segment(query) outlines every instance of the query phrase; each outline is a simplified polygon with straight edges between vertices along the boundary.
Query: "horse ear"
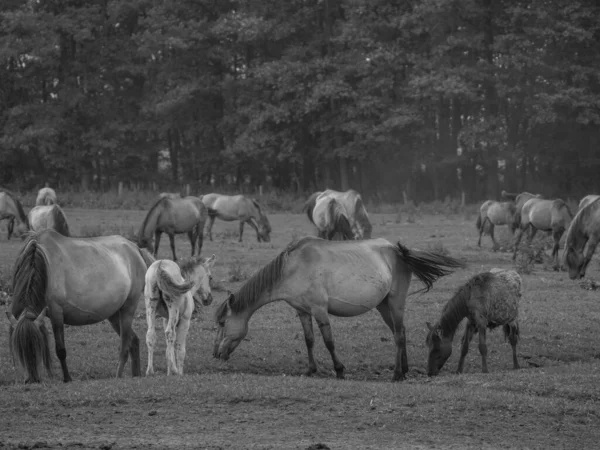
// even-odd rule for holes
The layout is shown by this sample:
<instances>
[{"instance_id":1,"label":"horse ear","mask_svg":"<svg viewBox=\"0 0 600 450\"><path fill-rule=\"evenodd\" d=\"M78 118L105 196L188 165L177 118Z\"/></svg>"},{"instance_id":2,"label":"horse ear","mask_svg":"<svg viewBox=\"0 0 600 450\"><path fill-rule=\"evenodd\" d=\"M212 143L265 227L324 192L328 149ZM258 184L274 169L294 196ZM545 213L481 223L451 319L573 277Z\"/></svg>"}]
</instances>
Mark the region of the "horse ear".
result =
<instances>
[{"instance_id":1,"label":"horse ear","mask_svg":"<svg viewBox=\"0 0 600 450\"><path fill-rule=\"evenodd\" d=\"M216 261L217 259L216 255L214 254L210 257L205 259L203 263L205 265L208 267L212 267Z\"/></svg>"},{"instance_id":2,"label":"horse ear","mask_svg":"<svg viewBox=\"0 0 600 450\"><path fill-rule=\"evenodd\" d=\"M44 317L45 319L48 307L45 307L38 316L35 320L34 323L37 327L39 327L43 325Z\"/></svg>"},{"instance_id":3,"label":"horse ear","mask_svg":"<svg viewBox=\"0 0 600 450\"><path fill-rule=\"evenodd\" d=\"M431 331L433 330L433 327L430 322L428 322L427 320L426 325L430 332Z\"/></svg>"},{"instance_id":4,"label":"horse ear","mask_svg":"<svg viewBox=\"0 0 600 450\"><path fill-rule=\"evenodd\" d=\"M16 326L18 322L17 320L11 312L7 311L6 310L6 314L9 321L11 325L11 326L15 327Z\"/></svg>"}]
</instances>

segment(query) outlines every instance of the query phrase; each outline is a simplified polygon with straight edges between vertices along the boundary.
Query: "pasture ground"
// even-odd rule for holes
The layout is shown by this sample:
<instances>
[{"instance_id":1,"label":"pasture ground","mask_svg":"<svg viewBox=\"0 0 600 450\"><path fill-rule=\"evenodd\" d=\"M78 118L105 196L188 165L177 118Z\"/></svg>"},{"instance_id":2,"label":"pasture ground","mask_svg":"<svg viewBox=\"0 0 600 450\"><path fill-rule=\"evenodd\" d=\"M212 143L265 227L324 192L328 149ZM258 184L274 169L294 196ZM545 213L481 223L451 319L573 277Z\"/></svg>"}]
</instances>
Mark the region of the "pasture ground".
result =
<instances>
[{"instance_id":1,"label":"pasture ground","mask_svg":"<svg viewBox=\"0 0 600 450\"><path fill-rule=\"evenodd\" d=\"M346 366L346 381L336 380L328 353L317 330L315 352L320 371L312 379L301 376L307 365L306 350L301 326L293 309L284 303L273 303L258 311L250 322L248 336L226 363L212 359L213 311L225 298L224 288L237 289L249 275L276 256L289 241L314 232L305 215L269 214L273 230L271 243L257 243L253 230L246 226L244 243L237 243L237 223L215 222L214 242L204 241L203 256L214 253L219 257L213 273L221 288L212 292L216 301L191 323L184 377L166 377L164 334L160 322L158 348L155 354L156 376L136 378L113 379L117 363L118 339L107 322L85 327L66 328L67 359L74 382L66 385L60 381L60 368L53 351L55 377L39 385L15 384L16 376L7 348L8 320L0 319L0 448L274 448L334 448L595 448L600 438L600 352L596 343L600 329L600 308L598 293L568 279L567 273L550 271L538 264L530 275L523 275L524 289L520 316L521 338L518 355L522 370L512 371L511 350L499 330L488 334L490 374L483 374L475 337L462 375L455 375L463 326L457 331L453 355L437 378L426 377L425 321L434 322L456 288L476 273L495 267L512 268L510 253L492 252L488 236L479 250L473 217L420 216L399 224L397 214L371 214L375 236L403 242L410 247L448 252L467 261L470 266L438 281L429 293L410 296L406 308L407 345L410 371L406 382L390 383L395 352L392 336L376 311L354 318L332 318L332 328L339 357ZM142 222L144 211L66 209L70 225L76 235L131 233ZM1 280L6 281L21 244L16 238L8 242L2 229ZM142 368L146 363L144 304L141 300L134 327L141 340ZM177 236L178 256L189 256L187 236ZM167 237L163 237L159 257L171 258ZM599 265L595 259L588 269L588 277L595 278ZM414 282L410 291L420 288L420 282Z\"/></svg>"}]
</instances>

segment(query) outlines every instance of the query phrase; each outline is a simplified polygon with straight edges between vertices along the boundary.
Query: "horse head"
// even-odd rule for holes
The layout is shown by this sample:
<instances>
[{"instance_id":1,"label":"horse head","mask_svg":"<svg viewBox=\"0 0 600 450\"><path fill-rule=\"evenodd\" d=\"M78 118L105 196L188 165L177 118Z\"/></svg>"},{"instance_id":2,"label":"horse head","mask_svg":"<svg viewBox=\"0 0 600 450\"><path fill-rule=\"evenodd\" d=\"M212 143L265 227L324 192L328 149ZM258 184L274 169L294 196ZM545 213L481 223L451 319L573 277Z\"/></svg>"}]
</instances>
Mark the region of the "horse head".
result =
<instances>
[{"instance_id":1,"label":"horse head","mask_svg":"<svg viewBox=\"0 0 600 450\"><path fill-rule=\"evenodd\" d=\"M272 230L268 219L266 215L261 214L258 221L258 229L257 238L258 242L270 242L270 233Z\"/></svg>"},{"instance_id":2,"label":"horse head","mask_svg":"<svg viewBox=\"0 0 600 450\"><path fill-rule=\"evenodd\" d=\"M214 343L213 356L222 360L226 361L241 342L248 332L248 318L245 314L233 313L230 305L235 302L235 295L229 291L226 299L219 307L216 314L216 319L218 326L217 332Z\"/></svg>"},{"instance_id":3,"label":"horse head","mask_svg":"<svg viewBox=\"0 0 600 450\"><path fill-rule=\"evenodd\" d=\"M569 278L573 280L583 278L585 275L588 263L590 263L586 259L582 251L576 249L569 245L567 245L564 254L564 262L569 273Z\"/></svg>"},{"instance_id":4,"label":"horse head","mask_svg":"<svg viewBox=\"0 0 600 450\"><path fill-rule=\"evenodd\" d=\"M427 335L426 342L429 349L428 364L428 376L436 376L442 368L452 353L452 339L444 337L441 328L438 324L432 326L429 322L425 322L429 330Z\"/></svg>"}]
</instances>

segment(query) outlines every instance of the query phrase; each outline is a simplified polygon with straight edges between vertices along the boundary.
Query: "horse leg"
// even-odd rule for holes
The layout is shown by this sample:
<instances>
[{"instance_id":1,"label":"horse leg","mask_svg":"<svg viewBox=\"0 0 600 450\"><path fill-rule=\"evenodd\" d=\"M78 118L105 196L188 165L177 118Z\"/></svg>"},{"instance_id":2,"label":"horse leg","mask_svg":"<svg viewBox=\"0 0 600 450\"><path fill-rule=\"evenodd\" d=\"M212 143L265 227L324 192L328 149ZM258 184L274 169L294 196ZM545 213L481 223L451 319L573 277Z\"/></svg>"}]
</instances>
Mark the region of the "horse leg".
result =
<instances>
[{"instance_id":1,"label":"horse leg","mask_svg":"<svg viewBox=\"0 0 600 450\"><path fill-rule=\"evenodd\" d=\"M129 348L129 354L132 360L132 376L140 376L141 372L140 366L139 339L136 334L132 330L133 335L131 336L131 340ZM117 334L121 337L121 332L120 313L118 312L108 318L109 322Z\"/></svg>"},{"instance_id":2,"label":"horse leg","mask_svg":"<svg viewBox=\"0 0 600 450\"><path fill-rule=\"evenodd\" d=\"M487 219L487 218L483 220L479 229L479 232L478 247L481 247L481 242L484 229L485 223Z\"/></svg>"},{"instance_id":3,"label":"horse leg","mask_svg":"<svg viewBox=\"0 0 600 450\"><path fill-rule=\"evenodd\" d=\"M175 354L176 328L176 324L179 318L179 308L171 302L167 302L168 316L168 320L163 320L166 342L167 375L178 374L178 369Z\"/></svg>"},{"instance_id":4,"label":"horse leg","mask_svg":"<svg viewBox=\"0 0 600 450\"><path fill-rule=\"evenodd\" d=\"M517 346L519 335L519 331L518 322L514 322L509 324L504 325L504 332L505 336L508 336L509 341L512 348L513 360L513 367L515 370L520 368L518 361L517 354Z\"/></svg>"},{"instance_id":5,"label":"horse leg","mask_svg":"<svg viewBox=\"0 0 600 450\"><path fill-rule=\"evenodd\" d=\"M335 352L335 347L332 333L328 315L326 310L318 310L313 312L313 315L319 326L326 347L330 353L336 373L337 379L344 379L344 370L345 368L338 358Z\"/></svg>"},{"instance_id":6,"label":"horse leg","mask_svg":"<svg viewBox=\"0 0 600 450\"><path fill-rule=\"evenodd\" d=\"M108 318L116 332L120 335L121 343L119 355L119 363L117 369L117 378L121 378L130 353L132 357L132 376L140 376L140 366L139 343L139 339L133 330L132 326L137 302L132 302L128 301L119 311Z\"/></svg>"},{"instance_id":7,"label":"horse leg","mask_svg":"<svg viewBox=\"0 0 600 450\"><path fill-rule=\"evenodd\" d=\"M244 221L240 220L239 229L239 240L240 244L242 242L242 238L244 226Z\"/></svg>"},{"instance_id":8,"label":"horse leg","mask_svg":"<svg viewBox=\"0 0 600 450\"><path fill-rule=\"evenodd\" d=\"M517 235L515 239L513 256L512 259L513 261L517 259L516 258L521 239L522 239L523 233L523 229L521 228L520 227L517 231Z\"/></svg>"},{"instance_id":9,"label":"horse leg","mask_svg":"<svg viewBox=\"0 0 600 450\"><path fill-rule=\"evenodd\" d=\"M298 311L298 316L301 322L303 328L308 355L308 370L305 374L306 376L310 376L316 372L317 368L313 353L314 341L314 334L313 330L312 317L309 313Z\"/></svg>"},{"instance_id":10,"label":"horse leg","mask_svg":"<svg viewBox=\"0 0 600 450\"><path fill-rule=\"evenodd\" d=\"M463 371L465 358L468 352L470 341L472 340L473 336L477 329L475 323L468 321L465 328L465 332L463 336L461 350L461 355L458 364L457 373L462 373Z\"/></svg>"},{"instance_id":11,"label":"horse leg","mask_svg":"<svg viewBox=\"0 0 600 450\"><path fill-rule=\"evenodd\" d=\"M55 340L55 350L60 363L63 374L63 381L68 382L73 381L69 373L66 361L66 349L64 339L64 324L61 311L57 319L57 315L52 314L52 324L53 332Z\"/></svg>"},{"instance_id":12,"label":"horse leg","mask_svg":"<svg viewBox=\"0 0 600 450\"><path fill-rule=\"evenodd\" d=\"M158 251L162 232L157 230L158 231L155 231L155 236L154 253L153 255L156 259Z\"/></svg>"},{"instance_id":13,"label":"horse leg","mask_svg":"<svg viewBox=\"0 0 600 450\"><path fill-rule=\"evenodd\" d=\"M202 222L197 225L197 232L198 252L198 257L201 253L201 252L203 245L203 238L204 222Z\"/></svg>"},{"instance_id":14,"label":"horse leg","mask_svg":"<svg viewBox=\"0 0 600 450\"><path fill-rule=\"evenodd\" d=\"M258 227L252 218L247 220L247 223L255 230L258 242L261 242L261 239L259 233Z\"/></svg>"},{"instance_id":15,"label":"horse leg","mask_svg":"<svg viewBox=\"0 0 600 450\"><path fill-rule=\"evenodd\" d=\"M168 233L168 235L170 242L170 246L172 251L173 257L173 261L177 261L177 259L175 249L175 235L170 233Z\"/></svg>"},{"instance_id":16,"label":"horse leg","mask_svg":"<svg viewBox=\"0 0 600 450\"><path fill-rule=\"evenodd\" d=\"M153 360L153 355L156 342L156 326L155 322L156 316L157 301L146 297L145 301L146 307L147 328L146 340L148 352L148 356L146 376L154 375Z\"/></svg>"},{"instance_id":17,"label":"horse leg","mask_svg":"<svg viewBox=\"0 0 600 450\"><path fill-rule=\"evenodd\" d=\"M482 373L488 373L487 360L487 355L486 332L486 326L478 326L479 338L479 349L482 359Z\"/></svg>"},{"instance_id":18,"label":"horse leg","mask_svg":"<svg viewBox=\"0 0 600 450\"><path fill-rule=\"evenodd\" d=\"M195 246L196 236L195 237L196 226L195 226L187 233L191 246L191 255L193 258L195 250Z\"/></svg>"},{"instance_id":19,"label":"horse leg","mask_svg":"<svg viewBox=\"0 0 600 450\"><path fill-rule=\"evenodd\" d=\"M553 230L552 234L554 242L552 253L552 256L554 260L554 264L553 267L554 271L559 271L559 246L560 240L565 230L561 228L560 230Z\"/></svg>"},{"instance_id":20,"label":"horse leg","mask_svg":"<svg viewBox=\"0 0 600 450\"><path fill-rule=\"evenodd\" d=\"M183 375L184 371L184 362L186 354L186 342L191 320L191 312L189 317L184 313L180 317L176 329L175 354L176 359L175 363L178 375ZM193 313L193 300L192 303L192 309L191 307Z\"/></svg>"},{"instance_id":21,"label":"horse leg","mask_svg":"<svg viewBox=\"0 0 600 450\"><path fill-rule=\"evenodd\" d=\"M14 230L14 225L15 219L16 218L13 217L9 218L7 227L8 235L7 240L10 240Z\"/></svg>"},{"instance_id":22,"label":"horse leg","mask_svg":"<svg viewBox=\"0 0 600 450\"><path fill-rule=\"evenodd\" d=\"M499 246L496 240L495 239L494 232L495 226L490 220L489 233L493 243L493 251L497 251L499 248Z\"/></svg>"},{"instance_id":23,"label":"horse leg","mask_svg":"<svg viewBox=\"0 0 600 450\"><path fill-rule=\"evenodd\" d=\"M212 228L214 224L215 218L217 216L211 215L209 215L208 230L209 241L213 241L212 232Z\"/></svg>"}]
</instances>

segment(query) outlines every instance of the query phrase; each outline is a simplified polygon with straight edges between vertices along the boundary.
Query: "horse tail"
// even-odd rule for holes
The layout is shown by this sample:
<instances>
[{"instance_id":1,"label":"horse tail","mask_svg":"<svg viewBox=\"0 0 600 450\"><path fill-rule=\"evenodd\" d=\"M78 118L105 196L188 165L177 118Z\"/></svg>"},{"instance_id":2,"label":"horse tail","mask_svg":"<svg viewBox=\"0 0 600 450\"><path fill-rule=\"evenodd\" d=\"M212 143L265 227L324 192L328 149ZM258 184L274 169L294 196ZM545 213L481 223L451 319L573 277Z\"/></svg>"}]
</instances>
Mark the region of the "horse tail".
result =
<instances>
[{"instance_id":1,"label":"horse tail","mask_svg":"<svg viewBox=\"0 0 600 450\"><path fill-rule=\"evenodd\" d=\"M70 232L66 217L64 213L60 207L57 204L53 209L52 213L54 222L54 227L57 232L67 237L70 237Z\"/></svg>"},{"instance_id":2,"label":"horse tail","mask_svg":"<svg viewBox=\"0 0 600 450\"><path fill-rule=\"evenodd\" d=\"M213 208L209 207L207 207L208 216L211 217L216 217L217 215L217 210Z\"/></svg>"},{"instance_id":3,"label":"horse tail","mask_svg":"<svg viewBox=\"0 0 600 450\"><path fill-rule=\"evenodd\" d=\"M148 268L151 264L155 262L156 260L152 254L144 248L140 248L138 245L138 250L147 267Z\"/></svg>"},{"instance_id":4,"label":"horse tail","mask_svg":"<svg viewBox=\"0 0 600 450\"><path fill-rule=\"evenodd\" d=\"M342 234L343 239L348 240L354 240L354 234L351 226L349 221L344 212L341 206L335 199L331 199L328 208L328 212L334 232L338 232Z\"/></svg>"},{"instance_id":5,"label":"horse tail","mask_svg":"<svg viewBox=\"0 0 600 450\"><path fill-rule=\"evenodd\" d=\"M429 291L436 280L453 272L454 271L450 269L463 268L467 265L459 260L448 256L433 252L416 250L410 250L398 242L396 248L401 259L411 272L425 284L424 292Z\"/></svg>"},{"instance_id":6,"label":"horse tail","mask_svg":"<svg viewBox=\"0 0 600 450\"><path fill-rule=\"evenodd\" d=\"M308 198L303 207L302 210L306 212L308 218L311 223L315 224L313 218L313 211L316 204L316 200L317 198L321 193L320 191L314 193Z\"/></svg>"},{"instance_id":7,"label":"horse tail","mask_svg":"<svg viewBox=\"0 0 600 450\"><path fill-rule=\"evenodd\" d=\"M158 265L157 272L157 278L156 282L159 290L165 294L170 297L179 297L187 293L192 289L194 285L194 281L185 281L180 284L175 281L162 267L162 263Z\"/></svg>"},{"instance_id":8,"label":"horse tail","mask_svg":"<svg viewBox=\"0 0 600 450\"><path fill-rule=\"evenodd\" d=\"M25 309L24 314L14 325L10 332L10 344L12 357L24 367L28 375L28 379L33 382L40 382L39 366L41 362L45 367L47 371L51 376L51 364L49 340L43 321L46 305L46 292L48 280L48 260L42 248L36 240L35 235L31 235L17 258L15 265L12 284L13 294L12 312L10 316L12 322L16 320L13 315L20 307ZM32 318L30 314L38 315Z\"/></svg>"},{"instance_id":9,"label":"horse tail","mask_svg":"<svg viewBox=\"0 0 600 450\"><path fill-rule=\"evenodd\" d=\"M482 224L481 213L478 213L478 216L476 220L476 229L479 231L481 231Z\"/></svg>"}]
</instances>

